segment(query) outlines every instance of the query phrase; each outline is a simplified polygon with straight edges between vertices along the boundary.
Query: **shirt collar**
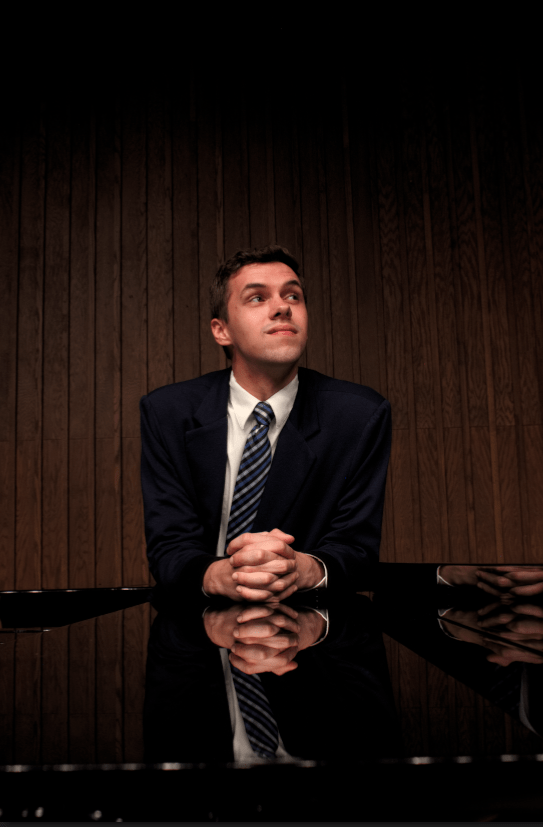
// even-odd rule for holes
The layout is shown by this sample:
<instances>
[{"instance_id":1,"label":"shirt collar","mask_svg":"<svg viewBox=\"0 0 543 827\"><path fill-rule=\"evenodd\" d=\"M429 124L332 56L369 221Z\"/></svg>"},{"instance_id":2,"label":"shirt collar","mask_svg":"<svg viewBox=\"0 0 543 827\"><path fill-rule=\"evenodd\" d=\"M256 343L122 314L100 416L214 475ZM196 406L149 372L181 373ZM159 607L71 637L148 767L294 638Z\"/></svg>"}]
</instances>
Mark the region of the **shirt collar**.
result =
<instances>
[{"instance_id":1,"label":"shirt collar","mask_svg":"<svg viewBox=\"0 0 543 827\"><path fill-rule=\"evenodd\" d=\"M243 431L259 400L239 385L231 370L230 381L230 397L229 402L239 426ZM271 406L274 412L276 426L280 429L284 426L294 404L299 384L297 373L290 383L265 401Z\"/></svg>"}]
</instances>

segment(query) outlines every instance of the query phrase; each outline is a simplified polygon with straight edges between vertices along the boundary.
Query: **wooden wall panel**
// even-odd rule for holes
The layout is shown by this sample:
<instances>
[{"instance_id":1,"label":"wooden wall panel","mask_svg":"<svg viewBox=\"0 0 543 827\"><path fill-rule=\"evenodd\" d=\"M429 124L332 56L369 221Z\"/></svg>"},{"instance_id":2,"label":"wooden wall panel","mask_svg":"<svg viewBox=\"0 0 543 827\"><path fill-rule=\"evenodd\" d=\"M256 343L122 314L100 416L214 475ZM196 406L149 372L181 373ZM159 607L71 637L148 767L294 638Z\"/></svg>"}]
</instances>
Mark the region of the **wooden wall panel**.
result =
<instances>
[{"instance_id":1,"label":"wooden wall panel","mask_svg":"<svg viewBox=\"0 0 543 827\"><path fill-rule=\"evenodd\" d=\"M96 267L95 276L95 378L95 497L96 587L117 586L122 584L121 492L121 274L121 130L120 107L115 102L107 101L97 116L96 139L96 198L95 231Z\"/></svg>"},{"instance_id":2,"label":"wooden wall panel","mask_svg":"<svg viewBox=\"0 0 543 827\"><path fill-rule=\"evenodd\" d=\"M0 309L0 374L3 378L0 402L0 503L0 547L2 551L0 562L0 582L13 589L15 578L15 456L17 372L17 310L18 290L17 278L19 251L18 246L20 158L21 142L21 125L15 120L3 129L0 138Z\"/></svg>"},{"instance_id":3,"label":"wooden wall panel","mask_svg":"<svg viewBox=\"0 0 543 827\"><path fill-rule=\"evenodd\" d=\"M171 129L169 104L160 99L150 102L147 113L147 133L148 137L147 154L147 281L148 324L147 328L148 350L148 391L174 382L173 322L172 243L171 145Z\"/></svg>"},{"instance_id":4,"label":"wooden wall panel","mask_svg":"<svg viewBox=\"0 0 543 827\"><path fill-rule=\"evenodd\" d=\"M200 332L200 362L199 373L203 374L224 367L226 363L222 350L218 349L210 333L210 322L208 297L209 275L215 273L224 254L223 210L222 197L222 160L218 143L222 138L220 123L220 114L212 94L198 86L197 117L198 189L198 277Z\"/></svg>"},{"instance_id":5,"label":"wooden wall panel","mask_svg":"<svg viewBox=\"0 0 543 827\"><path fill-rule=\"evenodd\" d=\"M69 582L72 587L91 587L95 585L95 416L95 221L96 207L95 200L96 126L94 112L78 109L72 119L71 210L69 304L69 389L68 532Z\"/></svg>"},{"instance_id":6,"label":"wooden wall panel","mask_svg":"<svg viewBox=\"0 0 543 827\"><path fill-rule=\"evenodd\" d=\"M528 76L518 73L477 71L468 83L459 76L415 78L405 71L397 83L369 90L340 71L287 88L268 78L264 96L258 78L187 74L173 92L150 82L144 95L130 87L87 100L45 95L12 109L0 141L0 358L3 382L0 406L2 588L40 588L147 583L139 476L139 399L153 388L224 367L227 361L209 333L208 284L221 258L239 248L281 242L299 257L308 283L311 332L304 364L321 372L371 385L391 400L394 437L383 530L382 560L538 560L542 477L538 467L543 386L543 108Z\"/></svg>"},{"instance_id":7,"label":"wooden wall panel","mask_svg":"<svg viewBox=\"0 0 543 827\"><path fill-rule=\"evenodd\" d=\"M173 322L175 381L181 381L198 375L200 368L200 345L198 243L198 175L197 130L194 85L192 78L178 105L172 108L172 199L173 295Z\"/></svg>"},{"instance_id":8,"label":"wooden wall panel","mask_svg":"<svg viewBox=\"0 0 543 827\"><path fill-rule=\"evenodd\" d=\"M330 288L326 200L324 194L324 171L322 145L322 131L320 121L314 111L309 111L304 107L299 125L298 144L304 148L300 153L299 172L300 176L302 227L303 242L302 259L308 294L309 337L306 358L307 367L331 375L333 370L332 320L330 310Z\"/></svg>"},{"instance_id":9,"label":"wooden wall panel","mask_svg":"<svg viewBox=\"0 0 543 827\"><path fill-rule=\"evenodd\" d=\"M42 635L41 671L45 678L42 683L41 700L41 761L45 763L64 763L69 753L69 683L68 679L69 663L69 629L64 627Z\"/></svg>"}]
</instances>

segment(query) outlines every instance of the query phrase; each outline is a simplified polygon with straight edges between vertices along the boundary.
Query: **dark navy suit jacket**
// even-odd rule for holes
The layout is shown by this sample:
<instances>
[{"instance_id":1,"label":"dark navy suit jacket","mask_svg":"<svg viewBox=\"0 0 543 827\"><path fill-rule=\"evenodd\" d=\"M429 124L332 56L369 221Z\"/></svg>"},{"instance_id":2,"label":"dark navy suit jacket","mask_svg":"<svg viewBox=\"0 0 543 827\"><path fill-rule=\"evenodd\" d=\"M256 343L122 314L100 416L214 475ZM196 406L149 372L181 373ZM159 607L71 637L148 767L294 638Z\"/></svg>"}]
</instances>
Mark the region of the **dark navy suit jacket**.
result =
<instances>
[{"instance_id":1,"label":"dark navy suit jacket","mask_svg":"<svg viewBox=\"0 0 543 827\"><path fill-rule=\"evenodd\" d=\"M390 450L391 427L389 402L367 387L327 377L311 370L299 368L299 390L292 410L278 440L273 461L252 531L269 531L276 527L295 536L294 549L317 555L328 567L329 587L364 588L378 558L386 476ZM151 572L159 585L192 592L201 585L206 568L214 561L219 531L227 460L227 414L230 368L195 379L159 388L141 400L142 428L142 479L147 547Z\"/></svg>"}]
</instances>

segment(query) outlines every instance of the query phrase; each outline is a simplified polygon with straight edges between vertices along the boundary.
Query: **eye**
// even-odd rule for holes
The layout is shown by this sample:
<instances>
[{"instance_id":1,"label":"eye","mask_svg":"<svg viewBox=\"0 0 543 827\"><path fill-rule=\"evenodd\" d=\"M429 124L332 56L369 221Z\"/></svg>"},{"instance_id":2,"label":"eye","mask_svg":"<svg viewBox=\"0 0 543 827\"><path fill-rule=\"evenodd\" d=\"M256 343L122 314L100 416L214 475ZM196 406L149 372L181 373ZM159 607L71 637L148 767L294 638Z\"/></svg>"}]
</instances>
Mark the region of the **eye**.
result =
<instances>
[{"instance_id":1,"label":"eye","mask_svg":"<svg viewBox=\"0 0 543 827\"><path fill-rule=\"evenodd\" d=\"M262 296L258 295L253 295L255 296L250 297L249 302L253 302L257 303L258 302L263 301L263 300Z\"/></svg>"}]
</instances>

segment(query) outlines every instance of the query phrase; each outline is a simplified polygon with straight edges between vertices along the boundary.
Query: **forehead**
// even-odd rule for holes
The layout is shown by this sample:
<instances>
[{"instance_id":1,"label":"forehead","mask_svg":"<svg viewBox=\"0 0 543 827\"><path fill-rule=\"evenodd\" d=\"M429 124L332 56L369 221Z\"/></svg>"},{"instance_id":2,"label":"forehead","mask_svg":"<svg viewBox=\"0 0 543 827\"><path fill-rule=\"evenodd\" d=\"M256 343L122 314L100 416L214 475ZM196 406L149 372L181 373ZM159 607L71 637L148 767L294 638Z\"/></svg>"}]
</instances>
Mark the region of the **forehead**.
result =
<instances>
[{"instance_id":1,"label":"forehead","mask_svg":"<svg viewBox=\"0 0 543 827\"><path fill-rule=\"evenodd\" d=\"M289 266L282 262L268 262L266 263L255 263L246 265L243 267L229 279L230 295L239 295L244 288L250 284L256 283L275 288L292 281L299 282L298 278L294 272Z\"/></svg>"}]
</instances>

